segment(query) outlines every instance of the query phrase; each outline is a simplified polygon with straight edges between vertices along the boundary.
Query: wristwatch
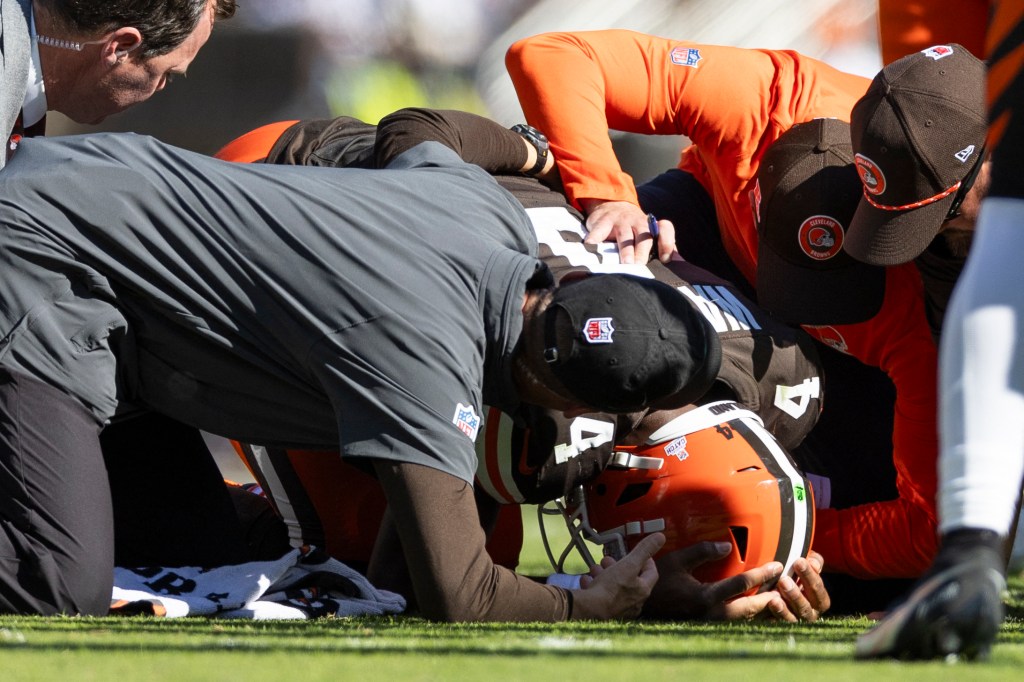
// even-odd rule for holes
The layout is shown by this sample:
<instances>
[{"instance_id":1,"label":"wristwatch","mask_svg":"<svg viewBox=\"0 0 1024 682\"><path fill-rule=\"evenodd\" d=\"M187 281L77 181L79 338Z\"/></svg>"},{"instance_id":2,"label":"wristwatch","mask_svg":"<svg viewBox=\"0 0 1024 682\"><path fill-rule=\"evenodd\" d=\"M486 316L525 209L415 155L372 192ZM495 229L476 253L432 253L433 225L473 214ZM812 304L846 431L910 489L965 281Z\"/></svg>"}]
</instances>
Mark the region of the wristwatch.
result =
<instances>
[{"instance_id":1,"label":"wristwatch","mask_svg":"<svg viewBox=\"0 0 1024 682\"><path fill-rule=\"evenodd\" d=\"M537 129L527 124L516 124L509 129L517 133L525 139L535 148L537 155L536 162L533 167L524 173L529 176L534 176L543 171L547 163L549 151L549 144L545 135Z\"/></svg>"}]
</instances>

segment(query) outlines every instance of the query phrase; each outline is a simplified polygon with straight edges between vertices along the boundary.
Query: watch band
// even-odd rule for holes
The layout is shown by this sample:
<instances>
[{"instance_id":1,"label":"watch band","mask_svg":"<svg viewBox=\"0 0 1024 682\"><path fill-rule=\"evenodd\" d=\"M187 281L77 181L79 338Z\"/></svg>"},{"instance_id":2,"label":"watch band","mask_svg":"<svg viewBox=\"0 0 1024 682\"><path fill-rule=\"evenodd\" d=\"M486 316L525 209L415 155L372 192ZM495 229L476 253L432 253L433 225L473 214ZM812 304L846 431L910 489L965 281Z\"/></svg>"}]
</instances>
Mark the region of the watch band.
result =
<instances>
[{"instance_id":1,"label":"watch band","mask_svg":"<svg viewBox=\"0 0 1024 682\"><path fill-rule=\"evenodd\" d=\"M535 165L524 173L529 176L534 176L543 171L547 163L549 152L549 144L545 135L537 129L527 124L516 124L509 129L517 133L529 142L535 148L537 155Z\"/></svg>"}]
</instances>

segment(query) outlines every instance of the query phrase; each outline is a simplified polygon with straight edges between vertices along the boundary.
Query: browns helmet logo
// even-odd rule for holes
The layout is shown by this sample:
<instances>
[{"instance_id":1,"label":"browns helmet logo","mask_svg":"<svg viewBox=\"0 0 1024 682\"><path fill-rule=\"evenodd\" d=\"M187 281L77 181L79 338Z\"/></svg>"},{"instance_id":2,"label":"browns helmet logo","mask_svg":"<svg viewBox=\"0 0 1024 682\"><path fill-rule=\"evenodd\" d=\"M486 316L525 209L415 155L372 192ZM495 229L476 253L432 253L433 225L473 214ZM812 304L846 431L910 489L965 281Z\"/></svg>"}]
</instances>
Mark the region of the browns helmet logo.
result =
<instances>
[{"instance_id":1,"label":"browns helmet logo","mask_svg":"<svg viewBox=\"0 0 1024 682\"><path fill-rule=\"evenodd\" d=\"M876 196L884 193L886 186L886 180L884 174L875 162L859 153L855 155L855 166L866 192Z\"/></svg>"},{"instance_id":2,"label":"browns helmet logo","mask_svg":"<svg viewBox=\"0 0 1024 682\"><path fill-rule=\"evenodd\" d=\"M839 222L830 216L820 215L808 217L801 225L798 236L799 246L808 257L820 261L831 259L841 251L844 238L844 231Z\"/></svg>"}]
</instances>

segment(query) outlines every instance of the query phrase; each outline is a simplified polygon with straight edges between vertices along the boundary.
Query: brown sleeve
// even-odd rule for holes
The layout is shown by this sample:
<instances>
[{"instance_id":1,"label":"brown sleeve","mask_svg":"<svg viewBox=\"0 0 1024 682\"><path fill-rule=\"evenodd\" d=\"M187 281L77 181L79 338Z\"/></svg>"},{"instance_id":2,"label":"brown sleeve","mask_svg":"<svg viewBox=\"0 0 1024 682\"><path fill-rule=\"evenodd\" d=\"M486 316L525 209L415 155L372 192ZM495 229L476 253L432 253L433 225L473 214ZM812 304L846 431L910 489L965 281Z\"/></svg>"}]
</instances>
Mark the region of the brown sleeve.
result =
<instances>
[{"instance_id":1,"label":"brown sleeve","mask_svg":"<svg viewBox=\"0 0 1024 682\"><path fill-rule=\"evenodd\" d=\"M494 564L485 550L485 536L480 526L472 486L454 476L420 465L377 460L375 468L388 500L390 521L382 527L382 537L375 548L368 573L371 582L385 590L400 587L404 572L396 569L396 562L387 558L389 544L394 549L394 533L400 542L417 603L424 618L442 621L538 621L551 622L568 620L570 597L563 589L541 584Z\"/></svg>"},{"instance_id":2,"label":"brown sleeve","mask_svg":"<svg viewBox=\"0 0 1024 682\"><path fill-rule=\"evenodd\" d=\"M384 167L394 157L424 141L437 141L454 150L465 162L477 165L494 175L518 173L527 160L528 153L522 137L492 120L471 113L449 110L406 108L385 116L379 123L375 150L377 167Z\"/></svg>"},{"instance_id":3,"label":"brown sleeve","mask_svg":"<svg viewBox=\"0 0 1024 682\"><path fill-rule=\"evenodd\" d=\"M377 127L354 118L341 116L331 119L316 119L300 121L286 129L276 141L264 161L269 164L373 168L373 148Z\"/></svg>"}]
</instances>

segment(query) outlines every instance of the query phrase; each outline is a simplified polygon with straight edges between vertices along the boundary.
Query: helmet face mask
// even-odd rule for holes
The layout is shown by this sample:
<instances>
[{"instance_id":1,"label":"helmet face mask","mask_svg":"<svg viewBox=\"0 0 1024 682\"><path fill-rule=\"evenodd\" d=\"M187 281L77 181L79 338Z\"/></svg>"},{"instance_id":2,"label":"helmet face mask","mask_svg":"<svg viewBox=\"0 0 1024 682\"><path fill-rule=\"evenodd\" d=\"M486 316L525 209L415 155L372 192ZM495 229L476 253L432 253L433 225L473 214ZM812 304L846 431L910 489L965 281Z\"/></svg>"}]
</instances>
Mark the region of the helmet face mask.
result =
<instances>
[{"instance_id":1,"label":"helmet face mask","mask_svg":"<svg viewBox=\"0 0 1024 682\"><path fill-rule=\"evenodd\" d=\"M764 428L756 415L730 401L706 405L677 417L653 433L642 446L618 447L612 460L599 476L577 489L567 500L554 503L569 529L570 545L556 560L545 537L545 545L554 568L561 572L573 548L590 567L596 563L587 542L601 546L605 555L621 559L640 539L653 532L663 532L668 540L657 556L704 541L729 542L733 549L726 558L697 567L692 575L703 582L717 581L773 561L780 561L788 572L793 561L808 552L813 531L814 509L810 486L787 453ZM541 513L553 513L549 506Z\"/></svg>"}]
</instances>

